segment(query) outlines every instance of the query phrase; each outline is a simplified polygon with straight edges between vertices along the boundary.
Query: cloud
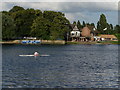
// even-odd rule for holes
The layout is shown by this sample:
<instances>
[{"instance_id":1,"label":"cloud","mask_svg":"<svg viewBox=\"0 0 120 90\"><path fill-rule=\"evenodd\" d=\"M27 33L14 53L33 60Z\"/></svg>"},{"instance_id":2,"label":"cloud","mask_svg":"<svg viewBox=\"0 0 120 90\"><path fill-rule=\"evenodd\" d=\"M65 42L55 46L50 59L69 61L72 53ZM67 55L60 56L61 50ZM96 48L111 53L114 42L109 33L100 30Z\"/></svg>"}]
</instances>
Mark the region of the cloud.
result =
<instances>
[{"instance_id":1,"label":"cloud","mask_svg":"<svg viewBox=\"0 0 120 90\"><path fill-rule=\"evenodd\" d=\"M110 11L114 10L118 10L118 3L114 2L115 3L111 2L113 3L109 2L98 2L100 3L96 2L77 2L79 3L74 2L72 3L66 3L62 4L62 8L61 9L65 11L66 11L70 12L68 11L73 12L86 11L91 11L89 12L93 11L91 12L104 11L109 11L112 10Z\"/></svg>"},{"instance_id":2,"label":"cloud","mask_svg":"<svg viewBox=\"0 0 120 90\"><path fill-rule=\"evenodd\" d=\"M118 3L116 2L3 2L2 6L4 7L1 9L6 10L7 10L7 11L11 9L11 8L16 5L26 8L24 9L31 8L38 9L43 10L41 11L48 10L59 11L65 13L66 17L72 22L73 21L79 20L83 20L87 22L91 22L89 21L93 22L91 21L96 22L98 19L100 14L103 13L111 12L110 14L112 14L112 12L116 12L117 12L118 8ZM115 17L111 17L114 15L109 15L108 13L108 16L112 23L112 19L110 19ZM114 22L116 21L114 20L113 20ZM107 0L103 0L105 1Z\"/></svg>"},{"instance_id":3,"label":"cloud","mask_svg":"<svg viewBox=\"0 0 120 90\"><path fill-rule=\"evenodd\" d=\"M1 1L4 2L119 2L119 0L3 0L5 1Z\"/></svg>"},{"instance_id":4,"label":"cloud","mask_svg":"<svg viewBox=\"0 0 120 90\"><path fill-rule=\"evenodd\" d=\"M46 10L53 10L57 11L70 12L74 12L87 11L91 12L92 10L92 12L103 11L118 10L118 3L114 2L38 2L40 3L36 2L32 3L28 2L18 2L20 3L16 2L8 2L4 4L3 2L3 9L5 9L9 8L10 4L11 6L15 5L19 5L22 6L26 8L32 8Z\"/></svg>"},{"instance_id":5,"label":"cloud","mask_svg":"<svg viewBox=\"0 0 120 90\"><path fill-rule=\"evenodd\" d=\"M80 13L73 13L75 14L71 13L66 13L65 15L69 20L73 21L79 18L80 20L82 18L83 19L87 18L86 15L83 14L79 12Z\"/></svg>"}]
</instances>

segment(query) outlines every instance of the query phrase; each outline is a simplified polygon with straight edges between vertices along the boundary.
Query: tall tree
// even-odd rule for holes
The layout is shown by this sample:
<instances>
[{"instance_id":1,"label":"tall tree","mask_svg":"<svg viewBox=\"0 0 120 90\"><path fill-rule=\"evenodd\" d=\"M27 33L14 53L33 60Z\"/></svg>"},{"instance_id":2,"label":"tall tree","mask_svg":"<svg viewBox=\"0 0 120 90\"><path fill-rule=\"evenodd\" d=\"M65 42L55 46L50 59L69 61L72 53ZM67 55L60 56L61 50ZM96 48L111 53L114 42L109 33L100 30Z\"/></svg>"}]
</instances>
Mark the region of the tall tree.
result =
<instances>
[{"instance_id":1,"label":"tall tree","mask_svg":"<svg viewBox=\"0 0 120 90\"><path fill-rule=\"evenodd\" d=\"M114 30L113 29L113 25L111 24L110 24L110 29Z\"/></svg>"},{"instance_id":2,"label":"tall tree","mask_svg":"<svg viewBox=\"0 0 120 90\"><path fill-rule=\"evenodd\" d=\"M100 33L104 33L104 29L107 28L108 24L106 18L106 17L103 13L102 15L101 13L100 18L97 24L97 29Z\"/></svg>"},{"instance_id":3,"label":"tall tree","mask_svg":"<svg viewBox=\"0 0 120 90\"><path fill-rule=\"evenodd\" d=\"M73 25L76 25L77 24L76 21L73 21Z\"/></svg>"},{"instance_id":4,"label":"tall tree","mask_svg":"<svg viewBox=\"0 0 120 90\"><path fill-rule=\"evenodd\" d=\"M82 26L79 20L78 19L77 26L80 30L82 27Z\"/></svg>"},{"instance_id":5,"label":"tall tree","mask_svg":"<svg viewBox=\"0 0 120 90\"><path fill-rule=\"evenodd\" d=\"M87 26L86 25L84 20L83 23L83 27Z\"/></svg>"}]
</instances>

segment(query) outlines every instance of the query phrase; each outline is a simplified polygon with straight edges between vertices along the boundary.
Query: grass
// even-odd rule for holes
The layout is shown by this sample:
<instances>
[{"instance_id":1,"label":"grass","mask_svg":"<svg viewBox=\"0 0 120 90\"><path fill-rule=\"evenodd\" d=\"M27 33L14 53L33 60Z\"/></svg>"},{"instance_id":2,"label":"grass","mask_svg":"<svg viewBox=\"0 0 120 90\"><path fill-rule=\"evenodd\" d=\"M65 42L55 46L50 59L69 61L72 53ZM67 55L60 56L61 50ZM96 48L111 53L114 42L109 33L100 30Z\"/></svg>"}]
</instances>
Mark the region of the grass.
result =
<instances>
[{"instance_id":1,"label":"grass","mask_svg":"<svg viewBox=\"0 0 120 90\"><path fill-rule=\"evenodd\" d=\"M120 41L99 41L96 43L105 44L120 44Z\"/></svg>"},{"instance_id":2,"label":"grass","mask_svg":"<svg viewBox=\"0 0 120 90\"><path fill-rule=\"evenodd\" d=\"M67 44L120 44L120 41L103 41L91 42L76 42L68 41L64 43ZM10 41L5 42L8 43L14 43L16 42ZM54 43L42 43L45 44L56 44ZM4 42L4 41L3 40L3 42Z\"/></svg>"},{"instance_id":3,"label":"grass","mask_svg":"<svg viewBox=\"0 0 120 90\"><path fill-rule=\"evenodd\" d=\"M96 44L96 42L73 42L70 41L66 42L66 44Z\"/></svg>"},{"instance_id":4,"label":"grass","mask_svg":"<svg viewBox=\"0 0 120 90\"><path fill-rule=\"evenodd\" d=\"M73 42L69 41L65 43L68 44L120 44L120 41L103 41L91 42Z\"/></svg>"}]
</instances>

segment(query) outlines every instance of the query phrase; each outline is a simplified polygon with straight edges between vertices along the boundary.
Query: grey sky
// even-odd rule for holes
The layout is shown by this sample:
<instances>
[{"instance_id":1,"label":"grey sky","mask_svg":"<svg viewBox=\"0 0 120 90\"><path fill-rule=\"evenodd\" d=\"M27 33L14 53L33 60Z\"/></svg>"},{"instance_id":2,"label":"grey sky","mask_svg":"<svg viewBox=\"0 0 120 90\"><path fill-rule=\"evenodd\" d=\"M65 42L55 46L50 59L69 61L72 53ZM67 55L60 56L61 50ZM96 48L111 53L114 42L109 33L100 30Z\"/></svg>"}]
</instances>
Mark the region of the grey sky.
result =
<instances>
[{"instance_id":1,"label":"grey sky","mask_svg":"<svg viewBox=\"0 0 120 90\"><path fill-rule=\"evenodd\" d=\"M106 15L108 23L110 23L114 25L118 24L118 3L116 2L2 2L2 10L7 10L7 11L11 9L14 5L18 5L23 7L26 8L31 8L38 9L43 10L41 11L48 10L59 11L65 13L65 15L71 22L75 21L80 20L81 24L82 22L83 21L91 23L95 23L96 24L99 19L100 14L102 14L102 13Z\"/></svg>"}]
</instances>

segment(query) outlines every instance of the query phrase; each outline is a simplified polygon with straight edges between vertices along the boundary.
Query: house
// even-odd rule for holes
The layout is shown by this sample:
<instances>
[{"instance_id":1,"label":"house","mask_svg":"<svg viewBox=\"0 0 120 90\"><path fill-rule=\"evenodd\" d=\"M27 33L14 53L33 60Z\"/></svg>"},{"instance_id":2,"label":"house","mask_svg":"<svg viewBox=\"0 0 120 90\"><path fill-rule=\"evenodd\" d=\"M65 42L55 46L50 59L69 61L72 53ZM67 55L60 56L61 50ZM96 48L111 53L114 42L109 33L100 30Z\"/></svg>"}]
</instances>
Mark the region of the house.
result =
<instances>
[{"instance_id":1,"label":"house","mask_svg":"<svg viewBox=\"0 0 120 90\"><path fill-rule=\"evenodd\" d=\"M99 36L94 36L93 39L93 41L101 41L101 37Z\"/></svg>"},{"instance_id":2,"label":"house","mask_svg":"<svg viewBox=\"0 0 120 90\"><path fill-rule=\"evenodd\" d=\"M72 38L72 41L79 41L80 35L80 31L77 26L78 25L71 25L72 29L70 33L70 37Z\"/></svg>"},{"instance_id":3,"label":"house","mask_svg":"<svg viewBox=\"0 0 120 90\"><path fill-rule=\"evenodd\" d=\"M87 25L81 29L79 30L77 26L78 25L70 24L69 26L70 30L71 30L69 35L70 37L69 41L70 40L75 41L99 41L99 37L95 37L94 39L94 36L98 35L98 33L96 29L95 31L93 26L91 26Z\"/></svg>"},{"instance_id":4,"label":"house","mask_svg":"<svg viewBox=\"0 0 120 90\"><path fill-rule=\"evenodd\" d=\"M82 37L90 37L91 35L91 30L87 27L85 27L83 28L81 33Z\"/></svg>"},{"instance_id":5,"label":"house","mask_svg":"<svg viewBox=\"0 0 120 90\"><path fill-rule=\"evenodd\" d=\"M117 37L113 35L107 35L103 34L105 35L100 35L101 40L104 41L118 41Z\"/></svg>"},{"instance_id":6,"label":"house","mask_svg":"<svg viewBox=\"0 0 120 90\"><path fill-rule=\"evenodd\" d=\"M92 34L91 31L87 26L85 27L81 30L81 34L80 41L87 41L91 40L91 36L93 36L93 32Z\"/></svg>"}]
</instances>

